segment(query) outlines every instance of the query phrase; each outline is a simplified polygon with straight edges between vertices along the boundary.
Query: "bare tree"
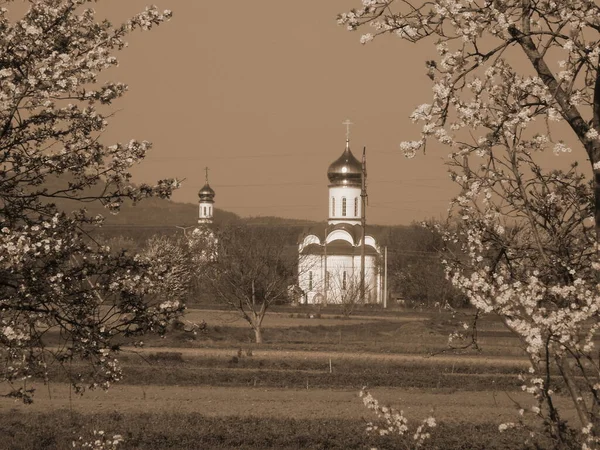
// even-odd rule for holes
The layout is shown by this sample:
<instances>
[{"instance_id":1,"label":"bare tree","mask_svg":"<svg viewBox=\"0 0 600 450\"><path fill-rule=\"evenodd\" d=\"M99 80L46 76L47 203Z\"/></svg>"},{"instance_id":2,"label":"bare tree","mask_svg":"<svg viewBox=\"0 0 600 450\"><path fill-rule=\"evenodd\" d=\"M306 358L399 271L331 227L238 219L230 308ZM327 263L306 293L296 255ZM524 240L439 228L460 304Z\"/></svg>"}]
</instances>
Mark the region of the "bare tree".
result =
<instances>
[{"instance_id":1,"label":"bare tree","mask_svg":"<svg viewBox=\"0 0 600 450\"><path fill-rule=\"evenodd\" d=\"M241 318L247 321L254 332L256 343L263 343L262 323L269 307L277 301L286 301L290 285L294 283L294 275L298 262L296 248L288 242L288 233L280 228L245 225L240 223L227 226L215 233L216 245L216 255L213 261L206 265L203 276L211 288L216 300L226 305L239 313Z\"/></svg>"},{"instance_id":2,"label":"bare tree","mask_svg":"<svg viewBox=\"0 0 600 450\"><path fill-rule=\"evenodd\" d=\"M348 317L353 313L357 306L362 304L361 286L360 279L360 274L352 274L352 272L336 271L334 275L330 276L328 286L329 291L328 295L329 303L340 307L344 317ZM365 282L365 291L369 292L372 286Z\"/></svg>"}]
</instances>

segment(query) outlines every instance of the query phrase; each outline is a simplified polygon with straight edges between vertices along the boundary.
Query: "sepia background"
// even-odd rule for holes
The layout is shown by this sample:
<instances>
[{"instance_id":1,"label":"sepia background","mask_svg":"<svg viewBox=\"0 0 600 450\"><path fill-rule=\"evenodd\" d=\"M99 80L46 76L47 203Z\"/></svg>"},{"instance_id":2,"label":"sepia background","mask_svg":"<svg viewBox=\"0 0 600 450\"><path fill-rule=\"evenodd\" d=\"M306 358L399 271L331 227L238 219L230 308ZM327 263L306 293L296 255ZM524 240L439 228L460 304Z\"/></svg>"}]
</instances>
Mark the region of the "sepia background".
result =
<instances>
[{"instance_id":1,"label":"sepia background","mask_svg":"<svg viewBox=\"0 0 600 450\"><path fill-rule=\"evenodd\" d=\"M314 220L326 220L327 166L343 152L345 135L344 119L352 120L351 147L356 156L367 146L368 164L369 223L406 224L416 220L445 217L448 201L458 190L449 180L443 160L450 150L430 145L426 154L407 161L398 147L401 141L418 139L419 126L408 119L415 106L431 100L431 83L426 75L425 60L434 58L430 46L416 46L391 36L361 46L359 32L350 33L336 23L336 14L361 5L347 0L310 0L294 2L276 0L215 2L211 1L162 0L157 6L174 11L173 21L147 34L134 33L120 58L121 66L105 75L130 85L130 92L116 104L117 111L104 138L107 143L134 138L151 140L155 146L147 159L133 171L138 182L173 176L186 179L181 189L174 194L173 201L196 203L197 192L204 182L204 166L210 166L210 182L217 192L216 206L244 216L275 216ZM145 7L146 0L109 0L96 5L99 14L119 23Z\"/></svg>"}]
</instances>

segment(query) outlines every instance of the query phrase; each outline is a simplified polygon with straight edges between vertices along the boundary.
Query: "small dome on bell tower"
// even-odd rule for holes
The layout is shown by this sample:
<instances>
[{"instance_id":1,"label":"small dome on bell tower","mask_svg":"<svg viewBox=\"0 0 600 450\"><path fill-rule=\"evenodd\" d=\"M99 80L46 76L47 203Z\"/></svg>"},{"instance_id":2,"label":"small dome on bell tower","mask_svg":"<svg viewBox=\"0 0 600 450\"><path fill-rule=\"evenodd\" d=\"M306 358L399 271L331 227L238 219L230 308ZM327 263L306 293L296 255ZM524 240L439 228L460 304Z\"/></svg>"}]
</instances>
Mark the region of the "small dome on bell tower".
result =
<instances>
[{"instance_id":1,"label":"small dome on bell tower","mask_svg":"<svg viewBox=\"0 0 600 450\"><path fill-rule=\"evenodd\" d=\"M198 195L201 203L202 202L207 202L214 203L215 192L210 186L207 181L207 183L199 190Z\"/></svg>"}]
</instances>

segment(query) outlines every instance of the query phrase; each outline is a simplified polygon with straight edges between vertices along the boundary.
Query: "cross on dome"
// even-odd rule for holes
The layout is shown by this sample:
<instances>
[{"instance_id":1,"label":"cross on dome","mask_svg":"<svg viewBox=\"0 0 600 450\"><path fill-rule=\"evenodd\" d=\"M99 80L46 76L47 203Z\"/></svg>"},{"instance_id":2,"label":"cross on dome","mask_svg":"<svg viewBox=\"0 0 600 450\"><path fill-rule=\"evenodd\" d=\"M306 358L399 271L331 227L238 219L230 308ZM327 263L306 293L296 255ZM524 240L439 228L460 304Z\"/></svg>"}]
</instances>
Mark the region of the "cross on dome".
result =
<instances>
[{"instance_id":1,"label":"cross on dome","mask_svg":"<svg viewBox=\"0 0 600 450\"><path fill-rule=\"evenodd\" d=\"M350 126L354 124L348 119L347 119L341 124L346 125L346 140L349 141L350 133Z\"/></svg>"}]
</instances>

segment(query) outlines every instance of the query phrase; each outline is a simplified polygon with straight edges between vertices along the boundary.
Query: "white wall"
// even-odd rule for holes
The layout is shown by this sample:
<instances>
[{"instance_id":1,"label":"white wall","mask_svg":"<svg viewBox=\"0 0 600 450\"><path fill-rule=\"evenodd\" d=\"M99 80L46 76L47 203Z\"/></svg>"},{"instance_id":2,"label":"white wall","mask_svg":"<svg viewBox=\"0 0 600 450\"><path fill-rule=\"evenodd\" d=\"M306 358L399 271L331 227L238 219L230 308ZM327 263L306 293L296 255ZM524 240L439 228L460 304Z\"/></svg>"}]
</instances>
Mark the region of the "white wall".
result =
<instances>
[{"instance_id":1,"label":"white wall","mask_svg":"<svg viewBox=\"0 0 600 450\"><path fill-rule=\"evenodd\" d=\"M301 255L299 260L298 277L298 284L299 286L305 294L305 298L301 300L303 302L314 303L314 296L323 290L324 273L323 266L323 256L317 255ZM312 289L310 280L312 275Z\"/></svg>"},{"instance_id":2,"label":"white wall","mask_svg":"<svg viewBox=\"0 0 600 450\"><path fill-rule=\"evenodd\" d=\"M360 223L361 211L361 197L360 199L361 188L352 186L333 186L329 188L328 214L329 220L329 224L333 224L345 222L351 224ZM346 216L343 215L343 199L346 198ZM357 199L357 207L355 211L355 199Z\"/></svg>"},{"instance_id":3,"label":"white wall","mask_svg":"<svg viewBox=\"0 0 600 450\"><path fill-rule=\"evenodd\" d=\"M206 221L212 219L213 215L213 203L207 202L200 202L199 205L199 221Z\"/></svg>"},{"instance_id":4,"label":"white wall","mask_svg":"<svg viewBox=\"0 0 600 450\"><path fill-rule=\"evenodd\" d=\"M330 273L326 298L327 303L340 303L342 298L343 272L346 270L347 290L353 281L357 287L360 282L360 256L330 255L326 257L321 255L307 255L300 258L299 266L299 277L298 282L306 297L302 301L311 304L316 303L325 299L325 270ZM380 288L381 284L380 275L377 265L377 257L369 254L365 259L365 277L366 301L372 303L381 302ZM312 275L312 290L309 284Z\"/></svg>"}]
</instances>

